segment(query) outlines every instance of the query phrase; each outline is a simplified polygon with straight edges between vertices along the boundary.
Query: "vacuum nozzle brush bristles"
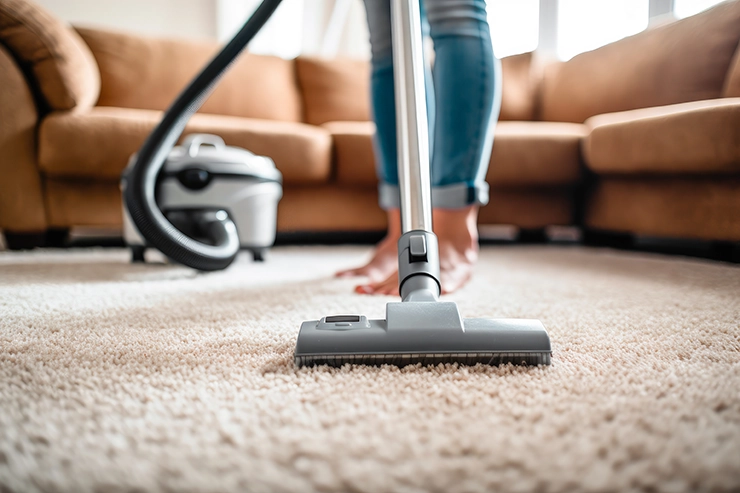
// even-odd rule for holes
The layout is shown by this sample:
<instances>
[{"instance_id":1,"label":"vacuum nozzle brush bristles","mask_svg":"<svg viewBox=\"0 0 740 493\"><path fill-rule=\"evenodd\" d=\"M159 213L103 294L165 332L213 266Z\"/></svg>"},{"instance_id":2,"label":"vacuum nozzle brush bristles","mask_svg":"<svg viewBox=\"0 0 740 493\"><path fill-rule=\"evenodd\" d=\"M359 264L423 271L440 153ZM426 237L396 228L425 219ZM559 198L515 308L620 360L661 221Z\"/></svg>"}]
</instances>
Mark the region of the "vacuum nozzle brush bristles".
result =
<instances>
[{"instance_id":1,"label":"vacuum nozzle brush bristles","mask_svg":"<svg viewBox=\"0 0 740 493\"><path fill-rule=\"evenodd\" d=\"M337 315L303 323L300 328L294 357L297 366L327 365L337 367L347 364L407 366L420 363L424 366L451 363L466 365L549 365L551 361L551 348L549 336L540 320L514 319L462 319L455 302L399 302L386 304L386 319L370 319L361 315Z\"/></svg>"},{"instance_id":2,"label":"vacuum nozzle brush bristles","mask_svg":"<svg viewBox=\"0 0 740 493\"><path fill-rule=\"evenodd\" d=\"M455 363L468 366L479 364L496 366L509 364L525 366L550 365L551 356L550 352L536 352L518 353L512 352L510 353L473 353L399 354L324 354L296 356L295 363L299 366L306 366L327 365L333 367L340 367L346 364L355 364L381 366L386 364L401 367L420 363L424 366L435 366L439 364Z\"/></svg>"}]
</instances>

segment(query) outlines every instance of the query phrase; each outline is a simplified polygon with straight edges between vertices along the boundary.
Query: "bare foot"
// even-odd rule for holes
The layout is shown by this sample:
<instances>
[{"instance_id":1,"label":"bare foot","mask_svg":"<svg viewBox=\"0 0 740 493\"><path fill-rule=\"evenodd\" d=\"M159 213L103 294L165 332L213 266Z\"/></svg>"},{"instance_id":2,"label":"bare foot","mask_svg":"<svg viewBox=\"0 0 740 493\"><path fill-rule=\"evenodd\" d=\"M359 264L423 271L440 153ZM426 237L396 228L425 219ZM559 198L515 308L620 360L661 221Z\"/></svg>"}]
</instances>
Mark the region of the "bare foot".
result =
<instances>
[{"instance_id":1,"label":"bare foot","mask_svg":"<svg viewBox=\"0 0 740 493\"><path fill-rule=\"evenodd\" d=\"M401 234L401 227L400 212L397 208L387 211L388 223L388 231L386 236L377 246L370 261L361 267L340 271L336 273L336 277L354 277L364 276L368 277L370 282L379 282L397 271L398 256L397 251L397 244Z\"/></svg>"},{"instance_id":2,"label":"bare foot","mask_svg":"<svg viewBox=\"0 0 740 493\"><path fill-rule=\"evenodd\" d=\"M439 241L440 271L442 294L449 294L459 289L467 283L471 278L474 265L478 257L478 241L477 222L478 206L472 206L462 209L434 209L433 214L434 231ZM399 295L397 265L397 252L393 262L393 272L380 280L371 280L366 284L357 286L355 292L362 294Z\"/></svg>"}]
</instances>

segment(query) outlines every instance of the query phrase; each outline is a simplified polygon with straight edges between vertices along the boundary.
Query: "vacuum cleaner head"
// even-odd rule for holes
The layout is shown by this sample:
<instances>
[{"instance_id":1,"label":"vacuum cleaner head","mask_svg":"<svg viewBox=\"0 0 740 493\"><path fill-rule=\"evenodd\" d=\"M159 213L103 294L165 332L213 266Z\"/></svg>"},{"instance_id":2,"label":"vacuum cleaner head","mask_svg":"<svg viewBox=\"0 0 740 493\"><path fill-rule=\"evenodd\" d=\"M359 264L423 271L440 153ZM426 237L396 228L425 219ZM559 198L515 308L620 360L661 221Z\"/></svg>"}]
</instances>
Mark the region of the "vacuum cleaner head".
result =
<instances>
[{"instance_id":1,"label":"vacuum cleaner head","mask_svg":"<svg viewBox=\"0 0 740 493\"><path fill-rule=\"evenodd\" d=\"M337 367L346 363L375 365L390 364L398 366L420 363L427 365L446 363L500 365L510 363L516 365L550 365L551 347L548 334L540 321L524 319L462 319L455 302L419 301L387 303L385 320L368 320L365 316L357 315L328 316L318 320L304 322L300 328L294 358L298 367L324 364Z\"/></svg>"}]
</instances>

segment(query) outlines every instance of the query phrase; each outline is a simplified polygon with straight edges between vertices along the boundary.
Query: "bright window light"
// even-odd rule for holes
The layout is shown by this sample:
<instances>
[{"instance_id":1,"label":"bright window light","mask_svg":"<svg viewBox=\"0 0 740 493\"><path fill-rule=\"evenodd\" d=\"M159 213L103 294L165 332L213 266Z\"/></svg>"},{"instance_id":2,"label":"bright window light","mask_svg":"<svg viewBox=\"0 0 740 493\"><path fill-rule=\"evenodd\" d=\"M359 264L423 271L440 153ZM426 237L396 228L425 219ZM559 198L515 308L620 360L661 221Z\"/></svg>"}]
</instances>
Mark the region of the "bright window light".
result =
<instances>
[{"instance_id":1,"label":"bright window light","mask_svg":"<svg viewBox=\"0 0 740 493\"><path fill-rule=\"evenodd\" d=\"M722 0L674 0L674 13L677 18L684 18L698 13L724 1Z\"/></svg>"},{"instance_id":2,"label":"bright window light","mask_svg":"<svg viewBox=\"0 0 740 493\"><path fill-rule=\"evenodd\" d=\"M288 59L298 56L302 50L304 0L284 0L262 29L249 44L248 51L252 53L267 55L273 55ZM218 34L219 40L223 42L228 41L243 25L246 20L260 4L260 0L218 0L217 4L218 8L217 12Z\"/></svg>"},{"instance_id":3,"label":"bright window light","mask_svg":"<svg viewBox=\"0 0 740 493\"><path fill-rule=\"evenodd\" d=\"M567 60L580 53L592 50L612 42L637 33L647 28L649 19L649 0L559 0L558 7L558 27L557 56L562 60Z\"/></svg>"},{"instance_id":4,"label":"bright window light","mask_svg":"<svg viewBox=\"0 0 740 493\"><path fill-rule=\"evenodd\" d=\"M533 51L537 48L539 39L539 0L488 0L487 5L488 19L491 31L494 53L498 58Z\"/></svg>"}]
</instances>

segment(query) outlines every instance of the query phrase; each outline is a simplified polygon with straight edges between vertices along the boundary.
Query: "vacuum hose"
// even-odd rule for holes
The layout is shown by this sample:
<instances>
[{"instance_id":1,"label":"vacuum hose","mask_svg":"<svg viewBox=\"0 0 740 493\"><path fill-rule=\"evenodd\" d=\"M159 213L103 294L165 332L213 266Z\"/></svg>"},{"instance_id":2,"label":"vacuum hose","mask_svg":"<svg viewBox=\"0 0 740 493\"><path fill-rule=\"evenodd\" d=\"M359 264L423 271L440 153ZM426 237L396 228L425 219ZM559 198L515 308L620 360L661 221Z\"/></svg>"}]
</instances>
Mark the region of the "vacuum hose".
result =
<instances>
[{"instance_id":1,"label":"vacuum hose","mask_svg":"<svg viewBox=\"0 0 740 493\"><path fill-rule=\"evenodd\" d=\"M198 110L231 64L272 15L282 0L264 0L234 37L186 88L166 111L161 122L149 136L135 158L134 164L123 178L123 200L132 220L145 240L173 260L201 271L221 270L230 265L236 257L240 246L236 227L223 210L209 216L208 228L214 241L213 246L197 241L180 232L163 214L156 203L155 190L157 177L168 156L184 129L191 116Z\"/></svg>"}]
</instances>

